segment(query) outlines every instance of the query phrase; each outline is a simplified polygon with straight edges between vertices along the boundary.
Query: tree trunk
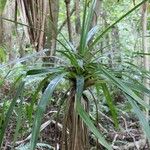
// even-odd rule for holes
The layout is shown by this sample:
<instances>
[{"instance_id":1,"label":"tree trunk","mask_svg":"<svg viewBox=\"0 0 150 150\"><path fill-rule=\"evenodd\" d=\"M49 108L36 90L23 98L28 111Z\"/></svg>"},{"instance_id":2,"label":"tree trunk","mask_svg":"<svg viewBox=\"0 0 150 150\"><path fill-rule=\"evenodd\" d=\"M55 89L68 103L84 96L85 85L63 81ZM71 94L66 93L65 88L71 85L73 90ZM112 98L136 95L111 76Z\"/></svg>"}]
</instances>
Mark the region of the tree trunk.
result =
<instances>
[{"instance_id":1,"label":"tree trunk","mask_svg":"<svg viewBox=\"0 0 150 150\"><path fill-rule=\"evenodd\" d=\"M75 28L76 34L80 34L81 30L81 26L80 13L80 9L79 0L75 0Z\"/></svg>"},{"instance_id":2,"label":"tree trunk","mask_svg":"<svg viewBox=\"0 0 150 150\"><path fill-rule=\"evenodd\" d=\"M31 1L25 0L17 0L18 6L20 13L21 19L23 23L29 26L28 28L24 27L26 37L30 40L30 42L35 49L37 51L42 50L44 46L44 36L45 24L47 15L47 11L48 1L44 1L44 0L39 1L29 0Z\"/></svg>"},{"instance_id":3,"label":"tree trunk","mask_svg":"<svg viewBox=\"0 0 150 150\"><path fill-rule=\"evenodd\" d=\"M0 0L0 4L1 2L0 7L0 18L1 16L0 21L0 46L3 45L3 36L4 38L3 31L3 20L2 19L3 13L4 7L5 9L6 0Z\"/></svg>"},{"instance_id":4,"label":"tree trunk","mask_svg":"<svg viewBox=\"0 0 150 150\"><path fill-rule=\"evenodd\" d=\"M76 92L74 88L71 89L70 94L66 103L66 110L67 108L64 118L63 128L62 137L61 150L89 150L88 130L87 127L79 116L76 111L76 105L75 92ZM81 102L84 107L85 110L88 114L89 109L88 102L88 100L82 99L82 101Z\"/></svg>"},{"instance_id":5,"label":"tree trunk","mask_svg":"<svg viewBox=\"0 0 150 150\"><path fill-rule=\"evenodd\" d=\"M13 29L14 31L15 25L12 23L8 23L7 21L3 21L3 41L7 47L7 48L9 55L9 61L10 61L14 60L16 56L15 55L13 51L12 51L14 44L14 40L12 35L13 33ZM14 18L15 14L15 0L7 0L4 10L2 16L3 14L3 17L10 19Z\"/></svg>"},{"instance_id":6,"label":"tree trunk","mask_svg":"<svg viewBox=\"0 0 150 150\"><path fill-rule=\"evenodd\" d=\"M3 25L2 18L0 18L0 47L2 45L3 41ZM2 11L0 11L0 17L2 17Z\"/></svg>"},{"instance_id":7,"label":"tree trunk","mask_svg":"<svg viewBox=\"0 0 150 150\"><path fill-rule=\"evenodd\" d=\"M59 0L49 0L49 12L50 16L49 17L46 21L46 36L44 37L47 37L46 42L44 47L49 49L50 50L46 53L46 57L44 59L43 57L43 62L48 63L54 63L54 58L50 57L53 56L55 56L56 51L57 33L58 25L58 21L59 5Z\"/></svg>"},{"instance_id":8,"label":"tree trunk","mask_svg":"<svg viewBox=\"0 0 150 150\"><path fill-rule=\"evenodd\" d=\"M119 66L121 63L121 50L120 52L121 48L120 50L119 35L119 30L117 26L115 26L112 28L111 35L111 48L112 54L113 66L111 66L115 69L119 69L120 67Z\"/></svg>"},{"instance_id":9,"label":"tree trunk","mask_svg":"<svg viewBox=\"0 0 150 150\"><path fill-rule=\"evenodd\" d=\"M72 43L73 42L72 35L72 29L71 21L71 17L70 13L71 15L70 10L70 2L72 1L68 0L65 0L66 8L67 21L68 33L69 37L69 41Z\"/></svg>"}]
</instances>

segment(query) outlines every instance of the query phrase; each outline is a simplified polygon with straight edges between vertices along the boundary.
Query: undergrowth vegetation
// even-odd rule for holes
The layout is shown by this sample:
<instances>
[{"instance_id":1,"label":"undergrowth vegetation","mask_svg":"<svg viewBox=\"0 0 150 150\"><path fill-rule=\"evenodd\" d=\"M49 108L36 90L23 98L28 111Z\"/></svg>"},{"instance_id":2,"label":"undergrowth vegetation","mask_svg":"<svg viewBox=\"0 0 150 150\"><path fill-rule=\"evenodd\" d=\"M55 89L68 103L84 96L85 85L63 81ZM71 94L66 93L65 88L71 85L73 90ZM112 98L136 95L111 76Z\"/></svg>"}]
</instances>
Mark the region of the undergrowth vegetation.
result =
<instances>
[{"instance_id":1,"label":"undergrowth vegetation","mask_svg":"<svg viewBox=\"0 0 150 150\"><path fill-rule=\"evenodd\" d=\"M144 94L149 95L150 91L143 83L143 78L149 78L149 72L144 69L137 66L133 63L134 56L131 56L129 62L123 51L121 59L117 58L113 67L110 61L110 57L106 53L103 53L100 44L116 25L122 21L147 1L145 0L142 1L120 17L113 23L109 25L103 30L97 25L91 28L94 12L96 5L96 0L89 1L84 2L82 18L82 25L79 44L75 45L60 32L58 31L59 38L57 38L58 48L56 51L56 56L51 56L56 61L51 61L49 65L41 59L31 62L29 61L48 50L46 49L42 50L23 59L17 60L11 64L2 65L3 73L0 78L1 93L0 98L0 145L7 144L7 136L11 141L10 148L19 150L28 149L32 150L39 149L51 149L72 150L105 149L111 150L119 148L122 144L118 142L116 147L114 144L116 138L122 139L121 132L125 126L127 134L129 134L126 118L132 121L130 125L134 128L142 129L137 134L145 134L147 139L150 140L150 127L144 112L150 109L150 107L143 99ZM18 60L20 64L14 66L10 70L9 65L17 64ZM51 22L53 30L56 30L54 25ZM115 131L116 135L110 135ZM131 134L132 140L136 140ZM133 124L134 121L139 123Z\"/></svg>"}]
</instances>

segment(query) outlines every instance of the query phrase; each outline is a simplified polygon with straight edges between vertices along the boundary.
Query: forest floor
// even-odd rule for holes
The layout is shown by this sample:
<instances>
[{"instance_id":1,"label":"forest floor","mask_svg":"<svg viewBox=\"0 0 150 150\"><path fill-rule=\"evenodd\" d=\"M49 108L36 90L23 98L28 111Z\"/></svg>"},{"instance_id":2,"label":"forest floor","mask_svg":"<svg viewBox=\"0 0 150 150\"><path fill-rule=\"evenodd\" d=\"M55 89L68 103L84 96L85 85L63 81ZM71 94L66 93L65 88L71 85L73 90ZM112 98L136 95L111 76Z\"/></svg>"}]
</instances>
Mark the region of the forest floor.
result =
<instances>
[{"instance_id":1,"label":"forest floor","mask_svg":"<svg viewBox=\"0 0 150 150\"><path fill-rule=\"evenodd\" d=\"M147 142L145 142L144 134L139 125L139 121L132 115L129 115L127 118L126 116L122 114L119 119L120 123L119 130L115 129L113 123L113 121L109 117L102 113L101 112L101 117L99 121L99 129L100 131L112 145L114 150L150 150L150 148ZM58 110L54 109L49 110L48 108L44 119L43 120L43 129L40 134L40 138L39 139L40 143L46 143L54 147L55 147L56 143L57 143L57 147L59 147L61 139L62 124L62 120L59 120L57 124L57 129L56 126L56 121L52 120L50 121L52 114L56 112ZM12 141L14 134L15 124L16 122L13 116L10 122L6 134L5 139L2 150L12 150ZM27 125L23 125L20 131L22 135L18 139L16 146L28 143L31 137L28 131L28 127ZM90 133L89 139L91 150L96 150L96 142ZM100 145L98 145L98 149L101 150L106 150ZM36 150L48 150L48 148L39 148ZM14 148L14 149L18 150L15 148ZM22 149L17 149L20 150Z\"/></svg>"},{"instance_id":2,"label":"forest floor","mask_svg":"<svg viewBox=\"0 0 150 150\"><path fill-rule=\"evenodd\" d=\"M131 112L127 112L121 111L123 112L119 112L119 129L115 129L113 121L110 116L110 115L106 113L100 112L99 117L99 121L98 126L99 130L109 143L111 143L114 150L150 150L150 147L148 143L145 139L144 133L141 129L138 119ZM43 143L53 146L51 147L56 147L58 148L54 150L60 150L59 147L61 143L61 137L63 125L63 113L59 115L59 118L57 118L57 113L59 108L55 102L48 107L47 108L42 123L42 127L38 141L38 143ZM7 129L6 131L5 138L3 144L2 150L29 150L27 149L21 149L18 145L25 146L29 142L31 138L32 124L28 124L30 123L26 121L24 121L25 119L23 115L21 125L19 131L19 136L16 141L13 148L12 148L15 130L16 126L16 123L15 110L12 116ZM97 141L93 135L89 132L89 136L90 150L96 150L96 147L100 150L106 150L100 145L101 144L97 145ZM51 150L48 148L41 148L40 147L36 149L38 150ZM121 102L116 104L120 106L121 107L125 104Z\"/></svg>"}]
</instances>

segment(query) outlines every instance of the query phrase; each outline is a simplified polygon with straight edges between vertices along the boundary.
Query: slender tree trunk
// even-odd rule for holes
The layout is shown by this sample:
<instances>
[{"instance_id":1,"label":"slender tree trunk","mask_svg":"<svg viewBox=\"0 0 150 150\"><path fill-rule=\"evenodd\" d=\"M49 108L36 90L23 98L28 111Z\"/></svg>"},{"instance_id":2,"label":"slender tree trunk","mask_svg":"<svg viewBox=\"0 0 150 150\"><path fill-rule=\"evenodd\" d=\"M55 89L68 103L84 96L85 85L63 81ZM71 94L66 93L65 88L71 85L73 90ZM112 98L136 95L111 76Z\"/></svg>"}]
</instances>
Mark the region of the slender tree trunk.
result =
<instances>
[{"instance_id":1,"label":"slender tree trunk","mask_svg":"<svg viewBox=\"0 0 150 150\"><path fill-rule=\"evenodd\" d=\"M111 34L110 32L106 34L105 38L104 47L108 47L109 48L106 48L110 50L106 52L109 54L107 54L108 58L108 64L109 68L112 68L113 64L112 52L110 48L110 44ZM109 25L107 22L106 15L107 17L107 14L105 10L103 13L103 17L102 15L104 21L104 25L106 29Z\"/></svg>"},{"instance_id":2,"label":"slender tree trunk","mask_svg":"<svg viewBox=\"0 0 150 150\"><path fill-rule=\"evenodd\" d=\"M82 120L78 114L77 115L76 108L76 103L75 92L76 92L75 88L72 88L71 92L70 90L70 94L66 102L66 112L64 118L63 128L61 146L61 150L89 150L88 130L87 127ZM84 107L85 110L88 114L89 110L88 99L84 98L81 102Z\"/></svg>"},{"instance_id":3,"label":"slender tree trunk","mask_svg":"<svg viewBox=\"0 0 150 150\"><path fill-rule=\"evenodd\" d=\"M75 0L75 30L77 34L80 34L81 30L81 26L80 13L80 9L79 0Z\"/></svg>"},{"instance_id":4,"label":"slender tree trunk","mask_svg":"<svg viewBox=\"0 0 150 150\"><path fill-rule=\"evenodd\" d=\"M46 36L44 37L47 37L46 42L44 47L49 49L50 50L46 53L46 57L42 60L47 63L48 62L54 63L54 58L50 58L51 56L55 56L56 51L57 33L58 25L58 21L59 5L59 0L49 0L49 14L50 14L47 20L46 21Z\"/></svg>"},{"instance_id":5,"label":"slender tree trunk","mask_svg":"<svg viewBox=\"0 0 150 150\"><path fill-rule=\"evenodd\" d=\"M22 22L23 23L27 25L29 25L25 11L26 11L25 8L23 0L22 1L18 0L17 1L18 9L20 14L20 18ZM31 43L30 39L29 30L27 27L23 26L25 37L26 40L30 43Z\"/></svg>"},{"instance_id":6,"label":"slender tree trunk","mask_svg":"<svg viewBox=\"0 0 150 150\"><path fill-rule=\"evenodd\" d=\"M71 17L70 12L70 0L65 0L66 8L67 22L68 30L69 40L72 44L72 31L71 20L70 15Z\"/></svg>"},{"instance_id":7,"label":"slender tree trunk","mask_svg":"<svg viewBox=\"0 0 150 150\"><path fill-rule=\"evenodd\" d=\"M143 4L142 9L142 37L143 49L144 53L148 53L149 52L148 49L148 44L147 29L147 10L148 4L147 2ZM148 55L144 55L144 66L146 71L149 71L149 64L150 64L149 62L150 60ZM149 89L150 82L148 78L144 78L144 83L145 87ZM149 106L149 100L150 100L148 95L146 94L144 94L144 100ZM146 110L146 113L148 119L149 117L149 110Z\"/></svg>"},{"instance_id":8,"label":"slender tree trunk","mask_svg":"<svg viewBox=\"0 0 150 150\"><path fill-rule=\"evenodd\" d=\"M50 49L46 52L46 56L44 57L43 58L43 66L46 67L54 66L54 64L55 60L53 56L55 56L56 52L57 35L58 23L59 6L59 0L49 0L49 6L48 8L49 12L49 16L47 16L46 23L46 27L45 31L46 31L45 35L44 39L45 37L45 43L44 48ZM48 82L46 82L43 89L42 88L42 93L45 90L48 84Z\"/></svg>"},{"instance_id":9,"label":"slender tree trunk","mask_svg":"<svg viewBox=\"0 0 150 150\"><path fill-rule=\"evenodd\" d=\"M3 39L3 23L2 18L0 18L0 45L2 45ZM3 17L2 16L2 10L0 10L0 17Z\"/></svg>"},{"instance_id":10,"label":"slender tree trunk","mask_svg":"<svg viewBox=\"0 0 150 150\"><path fill-rule=\"evenodd\" d=\"M20 12L20 16L23 23L28 25L30 27L28 28L24 27L25 34L27 38L35 49L37 51L43 49L45 43L44 42L45 33L44 35L45 25L47 14L48 1L43 0L39 1L31 0L30 1L26 0L17 0L18 7Z\"/></svg>"},{"instance_id":11,"label":"slender tree trunk","mask_svg":"<svg viewBox=\"0 0 150 150\"><path fill-rule=\"evenodd\" d=\"M15 55L13 51L12 51L14 44L14 40L12 36L14 28L15 28L15 25L12 23L8 23L7 21L3 21L3 42L6 44L9 55L9 61L10 61L14 60L16 56ZM6 18L10 19L14 18L15 14L15 0L7 0L4 10L2 15Z\"/></svg>"},{"instance_id":12,"label":"slender tree trunk","mask_svg":"<svg viewBox=\"0 0 150 150\"><path fill-rule=\"evenodd\" d=\"M120 52L121 48L120 50L119 34L119 30L117 26L115 26L112 28L111 35L111 48L112 54L113 66L112 67L116 69L121 68L119 66L121 63L121 50Z\"/></svg>"},{"instance_id":13,"label":"slender tree trunk","mask_svg":"<svg viewBox=\"0 0 150 150\"><path fill-rule=\"evenodd\" d=\"M58 30L60 32L64 26L65 26L67 22L67 17L60 26ZM70 14L70 18L72 16L75 11L75 6L74 6L71 11Z\"/></svg>"},{"instance_id":14,"label":"slender tree trunk","mask_svg":"<svg viewBox=\"0 0 150 150\"><path fill-rule=\"evenodd\" d=\"M4 31L3 26L3 20L2 19L3 13L4 7L5 9L6 0L1 0L0 3L1 3L0 6L0 18L1 16L0 21L0 46L3 45L3 36L4 38L3 32L4 34L3 29Z\"/></svg>"},{"instance_id":15,"label":"slender tree trunk","mask_svg":"<svg viewBox=\"0 0 150 150\"><path fill-rule=\"evenodd\" d=\"M3 28L2 19L0 18L0 44L1 46L3 42ZM1 17L2 17L2 13L0 11L0 16Z\"/></svg>"}]
</instances>

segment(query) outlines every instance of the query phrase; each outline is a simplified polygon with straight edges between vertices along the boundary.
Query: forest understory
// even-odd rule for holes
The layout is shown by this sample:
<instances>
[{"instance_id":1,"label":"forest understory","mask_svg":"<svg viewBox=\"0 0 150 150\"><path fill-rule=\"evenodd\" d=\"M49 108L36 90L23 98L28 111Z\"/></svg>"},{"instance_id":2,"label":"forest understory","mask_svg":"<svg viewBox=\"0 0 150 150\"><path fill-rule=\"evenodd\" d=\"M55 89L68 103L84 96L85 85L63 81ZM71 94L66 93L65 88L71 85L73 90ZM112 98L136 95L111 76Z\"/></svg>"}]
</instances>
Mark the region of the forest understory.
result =
<instances>
[{"instance_id":1,"label":"forest understory","mask_svg":"<svg viewBox=\"0 0 150 150\"><path fill-rule=\"evenodd\" d=\"M37 0L0 0L0 150L150 150L150 4L149 0Z\"/></svg>"},{"instance_id":2,"label":"forest understory","mask_svg":"<svg viewBox=\"0 0 150 150\"><path fill-rule=\"evenodd\" d=\"M116 99L116 105L120 108L118 117L119 123L119 129L115 129L114 123L110 116L109 112L107 113L99 111L98 128L100 132L101 132L108 142L112 143L112 146L114 150L149 150L150 146L144 135L143 131L140 126L140 122L139 121L134 114L130 112L128 113L124 112L121 108L123 108L125 102L123 96L119 95ZM57 99L53 101L53 104L47 107L45 114L43 118L41 127L40 136L38 140L38 143L43 143L47 144L52 146L52 148L49 148L45 145L46 148L42 147L41 149L39 144L39 148L35 149L38 150L60 150L61 141L63 126L63 118L61 114L58 118L56 114L59 110L57 103L55 101L61 97L62 97L62 93L60 93L59 92L59 91L54 94L54 99L56 98ZM26 133L26 131L29 131L29 126L28 122L26 123L21 124L20 132L20 136L18 137L18 141L15 142L15 146L16 147L12 148L13 143L12 141L16 124L16 119L15 115L13 115L10 120L9 127L6 132L6 134L2 148L2 150L11 150L13 149L18 150L27 149L29 142L31 138L31 132ZM96 138L89 131L89 149L92 150L107 150L102 145L98 143ZM27 101L31 100L30 99L30 98L26 100Z\"/></svg>"}]
</instances>

